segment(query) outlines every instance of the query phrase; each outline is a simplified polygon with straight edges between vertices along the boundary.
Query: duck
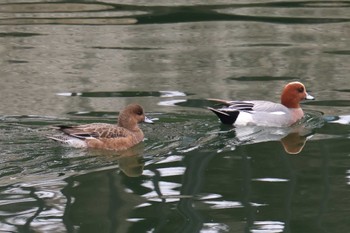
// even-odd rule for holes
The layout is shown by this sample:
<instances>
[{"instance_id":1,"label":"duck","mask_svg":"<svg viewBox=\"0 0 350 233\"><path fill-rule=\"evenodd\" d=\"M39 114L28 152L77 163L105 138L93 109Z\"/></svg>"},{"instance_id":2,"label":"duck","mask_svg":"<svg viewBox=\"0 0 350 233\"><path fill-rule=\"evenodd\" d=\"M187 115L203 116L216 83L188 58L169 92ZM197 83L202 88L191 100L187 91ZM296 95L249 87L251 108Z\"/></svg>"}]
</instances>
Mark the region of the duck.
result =
<instances>
[{"instance_id":1,"label":"duck","mask_svg":"<svg viewBox=\"0 0 350 233\"><path fill-rule=\"evenodd\" d=\"M208 107L209 110L216 114L223 124L229 124L235 126L256 126L279 127L288 127L294 124L304 117L304 113L299 103L304 100L314 100L315 98L307 93L305 86L301 82L296 81L286 84L284 87L281 94L281 103L275 103L270 101L258 100L237 101L233 101L218 99L207 99L224 105L224 107L216 108Z\"/></svg>"},{"instance_id":2,"label":"duck","mask_svg":"<svg viewBox=\"0 0 350 233\"><path fill-rule=\"evenodd\" d=\"M117 124L98 123L94 123L72 126L61 125L51 127L63 133L61 135L49 136L48 138L62 143L69 146L77 148L88 148L114 150L126 150L140 143L144 138L144 133L139 127L138 123L144 122L147 123L153 123L153 121L146 117L142 106L138 104L129 104L120 113L118 117Z\"/></svg>"}]
</instances>

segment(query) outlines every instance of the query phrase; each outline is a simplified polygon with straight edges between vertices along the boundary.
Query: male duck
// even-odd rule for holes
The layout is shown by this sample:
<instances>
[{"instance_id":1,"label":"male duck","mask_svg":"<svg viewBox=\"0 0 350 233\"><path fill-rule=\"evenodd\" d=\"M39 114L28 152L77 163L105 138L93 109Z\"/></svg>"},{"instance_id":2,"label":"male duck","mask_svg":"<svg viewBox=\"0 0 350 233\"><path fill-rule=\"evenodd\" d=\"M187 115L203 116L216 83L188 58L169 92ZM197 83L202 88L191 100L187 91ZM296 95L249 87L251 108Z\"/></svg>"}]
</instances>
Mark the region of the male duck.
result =
<instances>
[{"instance_id":1,"label":"male duck","mask_svg":"<svg viewBox=\"0 0 350 233\"><path fill-rule=\"evenodd\" d=\"M284 88L281 95L281 104L268 101L255 100L251 101L229 101L217 99L208 99L225 105L227 106L217 109L209 107L208 109L214 112L220 119L223 124L232 124L236 126L255 125L259 126L282 127L290 126L302 118L304 115L303 111L300 106L300 101L306 99L310 100L315 98L306 92L305 86L299 82L289 82Z\"/></svg>"},{"instance_id":2,"label":"male duck","mask_svg":"<svg viewBox=\"0 0 350 233\"><path fill-rule=\"evenodd\" d=\"M137 124L141 122L154 123L145 116L143 108L137 104L130 104L123 110L121 112L118 118L118 124L94 123L75 126L61 126L53 127L64 133L63 135L48 137L50 138L76 148L91 148L117 150L125 150L139 143L144 139L144 134Z\"/></svg>"}]
</instances>

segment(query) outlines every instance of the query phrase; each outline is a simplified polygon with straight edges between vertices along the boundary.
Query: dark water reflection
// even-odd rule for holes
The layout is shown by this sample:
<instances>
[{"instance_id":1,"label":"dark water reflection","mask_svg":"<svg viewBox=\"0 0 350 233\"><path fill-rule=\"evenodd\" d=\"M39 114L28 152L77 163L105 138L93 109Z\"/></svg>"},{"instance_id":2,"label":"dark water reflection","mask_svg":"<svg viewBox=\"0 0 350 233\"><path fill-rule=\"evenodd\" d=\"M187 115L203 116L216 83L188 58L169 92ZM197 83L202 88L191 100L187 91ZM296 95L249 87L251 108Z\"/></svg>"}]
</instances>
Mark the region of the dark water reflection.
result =
<instances>
[{"instance_id":1,"label":"dark water reflection","mask_svg":"<svg viewBox=\"0 0 350 233\"><path fill-rule=\"evenodd\" d=\"M110 151L93 150L89 151L63 148L41 137L48 132L42 124L55 124L65 119L48 120L32 118L11 118L17 124L7 128L2 124L2 131L18 129L22 134L15 144L2 143L3 153L2 171L13 171L1 174L2 220L2 230L14 231L94 232L145 232L151 230L177 232L198 232L202 231L227 232L234 230L240 232L292 232L306 229L310 232L326 231L337 226L342 229L348 229L348 221L343 216L348 199L344 192L348 187L347 145L348 139L345 135L341 140L341 132L332 126L341 126L336 123L327 123L307 141L298 155L289 155L279 141L270 139L265 142L237 142L235 132L226 127L221 129L215 118L186 115L162 115L158 123L152 126L144 125L143 129L149 137L145 142L121 154ZM336 138L322 139L322 135L329 137L336 133ZM36 143L36 151L31 151ZM29 130L23 132L23 126Z\"/></svg>"},{"instance_id":2,"label":"dark water reflection","mask_svg":"<svg viewBox=\"0 0 350 233\"><path fill-rule=\"evenodd\" d=\"M8 3L2 4L2 13L17 13L17 17L6 16L1 19L1 24L68 24L91 25L136 24L193 22L214 21L252 21L289 24L301 23L308 24L349 22L349 17L345 8L350 7L349 3L345 1L325 1L319 2L315 1L295 2L265 2L257 3L253 1L250 3L238 3L234 4L228 3L220 4L213 2L213 3L197 5L186 2L186 5L169 3L153 5L149 4L141 5L118 4L105 2L95 2L87 3L59 3L55 2L39 3L28 3L14 4Z\"/></svg>"},{"instance_id":3,"label":"dark water reflection","mask_svg":"<svg viewBox=\"0 0 350 233\"><path fill-rule=\"evenodd\" d=\"M349 13L350 1L214 1L199 4L193 1L118 1L31 1L21 0L0 2L0 162L0 232L7 232L299 232L348 232L350 168L349 157L350 107L349 96ZM285 83L296 80L303 82L317 101L302 103L307 115L304 122L290 129L238 128L224 126L205 108L212 105L206 98L237 99L265 99L278 101L281 89ZM151 118L157 119L155 125L141 125L147 139L142 144L123 153L65 148L47 139L51 132L49 125L99 122L114 123L119 110L131 101L142 104Z\"/></svg>"}]
</instances>

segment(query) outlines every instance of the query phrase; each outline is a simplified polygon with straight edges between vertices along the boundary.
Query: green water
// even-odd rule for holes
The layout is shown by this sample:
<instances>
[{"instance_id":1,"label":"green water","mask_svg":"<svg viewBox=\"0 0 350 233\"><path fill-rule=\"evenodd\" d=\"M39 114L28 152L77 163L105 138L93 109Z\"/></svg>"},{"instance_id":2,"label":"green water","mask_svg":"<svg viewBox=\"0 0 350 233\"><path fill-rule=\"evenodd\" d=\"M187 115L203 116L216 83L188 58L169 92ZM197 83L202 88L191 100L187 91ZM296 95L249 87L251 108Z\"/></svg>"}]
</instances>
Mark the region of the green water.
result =
<instances>
[{"instance_id":1,"label":"green water","mask_svg":"<svg viewBox=\"0 0 350 233\"><path fill-rule=\"evenodd\" d=\"M350 129L349 72L350 54L349 1L279 1L247 1L200 3L192 1L143 1L139 2L125 1L64 1L3 1L0 6L0 232L238 232L267 233L274 232L305 233L334 232L344 233L350 230L349 216L350 152L349 141ZM207 98L243 100L248 99L264 99L278 102L281 89L289 81L301 81L317 100L303 103L302 107L307 114L301 128L292 133L283 129L249 128L240 129L222 125L206 107L214 105ZM125 105L134 102L141 103L149 117L155 119L155 125L141 124L146 137L143 143L123 153L67 148L46 138L54 133L50 125L99 122L114 123L119 112Z\"/></svg>"}]
</instances>

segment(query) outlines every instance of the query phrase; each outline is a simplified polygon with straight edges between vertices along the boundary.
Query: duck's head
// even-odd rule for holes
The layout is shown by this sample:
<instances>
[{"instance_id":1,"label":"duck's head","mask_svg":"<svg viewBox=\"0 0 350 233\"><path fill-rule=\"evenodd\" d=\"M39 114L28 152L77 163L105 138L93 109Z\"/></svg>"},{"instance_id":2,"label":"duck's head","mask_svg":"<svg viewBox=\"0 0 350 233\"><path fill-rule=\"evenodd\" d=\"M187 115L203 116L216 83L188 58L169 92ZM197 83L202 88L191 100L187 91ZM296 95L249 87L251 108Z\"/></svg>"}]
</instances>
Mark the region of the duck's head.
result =
<instances>
[{"instance_id":1,"label":"duck's head","mask_svg":"<svg viewBox=\"0 0 350 233\"><path fill-rule=\"evenodd\" d=\"M300 101L307 99L308 100L312 100L315 98L314 97L308 94L304 85L300 82L289 82L284 88L281 95L281 103L285 106L289 108L299 108L300 106Z\"/></svg>"},{"instance_id":2,"label":"duck's head","mask_svg":"<svg viewBox=\"0 0 350 233\"><path fill-rule=\"evenodd\" d=\"M152 123L154 122L145 116L143 108L138 104L131 104L125 107L121 112L118 118L118 125L122 127L130 129L135 127L138 123L144 122L148 123Z\"/></svg>"}]
</instances>

